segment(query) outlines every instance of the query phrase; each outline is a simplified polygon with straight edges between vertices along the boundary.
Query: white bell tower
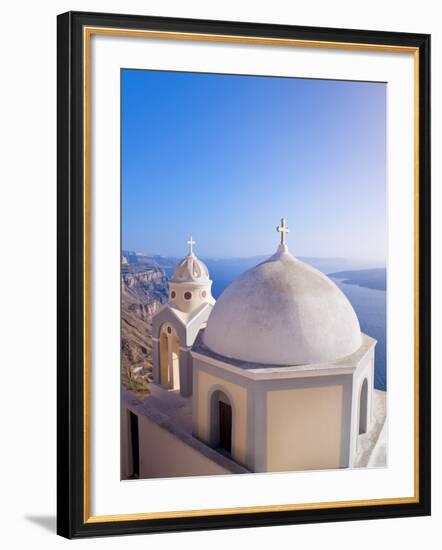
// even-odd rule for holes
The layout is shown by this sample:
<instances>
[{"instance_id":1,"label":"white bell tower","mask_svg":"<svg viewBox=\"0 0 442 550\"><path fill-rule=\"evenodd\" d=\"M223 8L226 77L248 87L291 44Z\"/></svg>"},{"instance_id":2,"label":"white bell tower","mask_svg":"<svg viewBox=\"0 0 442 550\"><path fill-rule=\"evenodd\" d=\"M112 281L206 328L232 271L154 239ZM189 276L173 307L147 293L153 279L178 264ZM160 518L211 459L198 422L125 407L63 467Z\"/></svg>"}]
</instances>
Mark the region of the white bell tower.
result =
<instances>
[{"instance_id":1,"label":"white bell tower","mask_svg":"<svg viewBox=\"0 0 442 550\"><path fill-rule=\"evenodd\" d=\"M185 313L190 313L201 307L204 303L214 303L211 293L212 280L210 280L208 271L206 265L195 256L192 246L196 243L191 236L187 242L189 248L187 256L178 263L169 282L169 304L173 307Z\"/></svg>"},{"instance_id":2,"label":"white bell tower","mask_svg":"<svg viewBox=\"0 0 442 550\"><path fill-rule=\"evenodd\" d=\"M189 246L188 253L176 266L169 282L169 296L168 303L153 316L152 323L152 335L153 377L156 384L168 390L179 390L184 397L192 394L192 377L193 363L190 350L200 330L205 327L215 301L212 296L211 291L212 282L206 265L195 256L193 249L195 242L191 236L187 242Z\"/></svg>"}]
</instances>

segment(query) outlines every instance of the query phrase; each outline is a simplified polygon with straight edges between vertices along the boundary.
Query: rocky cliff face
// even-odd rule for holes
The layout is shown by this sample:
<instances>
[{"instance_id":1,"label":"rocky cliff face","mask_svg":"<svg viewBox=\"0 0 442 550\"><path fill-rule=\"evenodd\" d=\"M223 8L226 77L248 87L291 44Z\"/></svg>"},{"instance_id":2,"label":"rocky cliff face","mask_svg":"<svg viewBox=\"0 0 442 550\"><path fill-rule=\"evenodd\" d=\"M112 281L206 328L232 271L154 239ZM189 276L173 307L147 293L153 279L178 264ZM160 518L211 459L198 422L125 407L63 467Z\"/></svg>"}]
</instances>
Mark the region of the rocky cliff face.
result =
<instances>
[{"instance_id":1,"label":"rocky cliff face","mask_svg":"<svg viewBox=\"0 0 442 550\"><path fill-rule=\"evenodd\" d=\"M166 275L162 268L146 264L122 264L122 282L121 347L122 354L121 367L122 385L133 391L140 397L145 397L149 391L149 382L152 376L152 354L151 327L152 317L167 300L168 286Z\"/></svg>"}]
</instances>

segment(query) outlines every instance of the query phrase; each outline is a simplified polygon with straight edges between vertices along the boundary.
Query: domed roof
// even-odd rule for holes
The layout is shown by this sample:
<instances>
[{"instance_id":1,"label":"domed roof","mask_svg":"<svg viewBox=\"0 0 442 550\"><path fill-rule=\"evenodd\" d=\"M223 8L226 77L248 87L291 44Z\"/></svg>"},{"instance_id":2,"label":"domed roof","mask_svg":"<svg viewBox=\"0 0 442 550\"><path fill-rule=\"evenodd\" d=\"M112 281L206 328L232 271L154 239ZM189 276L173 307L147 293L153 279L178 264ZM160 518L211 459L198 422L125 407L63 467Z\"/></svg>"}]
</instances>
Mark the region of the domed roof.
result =
<instances>
[{"instance_id":1,"label":"domed roof","mask_svg":"<svg viewBox=\"0 0 442 550\"><path fill-rule=\"evenodd\" d=\"M208 269L204 263L196 257L193 251L193 245L196 241L193 241L191 236L188 242L189 246L189 251L187 256L180 261L179 261L174 270L171 280L172 283L206 283L210 282Z\"/></svg>"},{"instance_id":2,"label":"domed roof","mask_svg":"<svg viewBox=\"0 0 442 550\"><path fill-rule=\"evenodd\" d=\"M239 276L219 297L209 318L203 339L206 346L214 352L223 356L253 363L280 365L294 365L330 362L355 352L362 343L359 322L351 304L339 288L326 276L312 267L296 259L288 252L283 233L280 245L276 254Z\"/></svg>"}]
</instances>

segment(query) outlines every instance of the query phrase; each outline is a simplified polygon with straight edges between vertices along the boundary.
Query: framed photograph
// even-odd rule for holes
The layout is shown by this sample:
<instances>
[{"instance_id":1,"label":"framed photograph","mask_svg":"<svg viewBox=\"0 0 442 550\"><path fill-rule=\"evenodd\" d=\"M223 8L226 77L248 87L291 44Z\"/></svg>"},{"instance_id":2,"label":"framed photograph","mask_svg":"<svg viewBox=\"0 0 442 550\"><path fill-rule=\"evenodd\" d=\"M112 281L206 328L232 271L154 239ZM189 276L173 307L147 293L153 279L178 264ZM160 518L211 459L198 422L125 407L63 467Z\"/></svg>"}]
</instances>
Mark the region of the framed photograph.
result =
<instances>
[{"instance_id":1,"label":"framed photograph","mask_svg":"<svg viewBox=\"0 0 442 550\"><path fill-rule=\"evenodd\" d=\"M65 538L426 515L430 512L430 43L429 35L71 12L58 16L58 533Z\"/></svg>"}]
</instances>

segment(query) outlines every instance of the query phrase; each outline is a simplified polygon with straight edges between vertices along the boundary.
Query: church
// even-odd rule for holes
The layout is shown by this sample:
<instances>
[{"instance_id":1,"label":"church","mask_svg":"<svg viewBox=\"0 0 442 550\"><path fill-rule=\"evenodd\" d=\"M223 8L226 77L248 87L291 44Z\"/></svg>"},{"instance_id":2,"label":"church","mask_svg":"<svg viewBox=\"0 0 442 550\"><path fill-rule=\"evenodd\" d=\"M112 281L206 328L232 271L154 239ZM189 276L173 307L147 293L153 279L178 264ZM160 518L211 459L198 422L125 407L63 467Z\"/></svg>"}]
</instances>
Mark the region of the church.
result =
<instances>
[{"instance_id":1,"label":"church","mask_svg":"<svg viewBox=\"0 0 442 550\"><path fill-rule=\"evenodd\" d=\"M145 432L145 438L154 438L160 428L168 434L156 465L151 455L154 444L139 441L135 449L145 466L145 476L198 475L194 470L201 457L200 474L292 471L358 467L358 438L370 431L373 413L375 340L362 332L354 309L341 290L324 274L299 260L290 253L287 243L288 228L283 218L277 230L281 237L276 252L266 260L245 272L227 287L215 303L211 293L212 282L206 265L195 255L193 238L188 241L189 252L176 266L169 282L169 301L152 319L153 382L151 403L137 408L135 402L126 401L127 411L138 418L143 415L156 425ZM126 421L126 436L133 439L134 421ZM129 444L126 464L134 463L129 455L135 447ZM178 442L170 452L166 444L175 438Z\"/></svg>"}]
</instances>

